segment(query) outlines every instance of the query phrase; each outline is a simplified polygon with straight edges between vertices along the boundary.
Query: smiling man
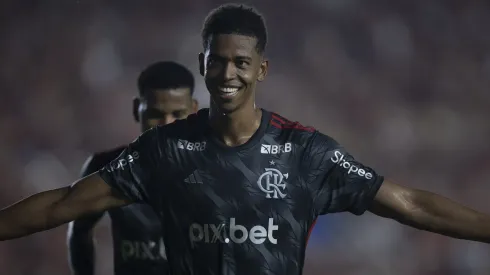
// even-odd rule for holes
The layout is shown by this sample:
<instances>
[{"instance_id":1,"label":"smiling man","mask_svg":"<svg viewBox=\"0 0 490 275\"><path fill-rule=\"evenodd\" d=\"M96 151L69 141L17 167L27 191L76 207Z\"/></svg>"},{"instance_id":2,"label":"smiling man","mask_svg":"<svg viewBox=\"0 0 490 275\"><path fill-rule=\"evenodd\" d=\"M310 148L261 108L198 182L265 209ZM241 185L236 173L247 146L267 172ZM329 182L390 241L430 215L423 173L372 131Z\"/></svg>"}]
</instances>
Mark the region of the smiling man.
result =
<instances>
[{"instance_id":1,"label":"smiling man","mask_svg":"<svg viewBox=\"0 0 490 275\"><path fill-rule=\"evenodd\" d=\"M373 169L357 161L332 138L313 129L291 121L275 113L255 107L256 84L266 77L268 65L264 55L267 39L266 29L262 16L251 8L239 5L225 5L211 12L205 22L202 34L204 52L199 55L200 69L210 94L211 107L172 124L154 128L146 132L124 149L121 155L98 172L79 180L70 186L37 194L5 209L0 212L0 239L12 239L51 228L86 215L136 202L145 202L155 209L165 226L163 232L171 273L176 275L257 274L302 274L308 233L318 216L338 212L350 212L359 216L368 210L378 215L391 218L404 224L453 237L490 243L490 217L455 203L439 195L398 185L386 180Z\"/></svg>"}]
</instances>

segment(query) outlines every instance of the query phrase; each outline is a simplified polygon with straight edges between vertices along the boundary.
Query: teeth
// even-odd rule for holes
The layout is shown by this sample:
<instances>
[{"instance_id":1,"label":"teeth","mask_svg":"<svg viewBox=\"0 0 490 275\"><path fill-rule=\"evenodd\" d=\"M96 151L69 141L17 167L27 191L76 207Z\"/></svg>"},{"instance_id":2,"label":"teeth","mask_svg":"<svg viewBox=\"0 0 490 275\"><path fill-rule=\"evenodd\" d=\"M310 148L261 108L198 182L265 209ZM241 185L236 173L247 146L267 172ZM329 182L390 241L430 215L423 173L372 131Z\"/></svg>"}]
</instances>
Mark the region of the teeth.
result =
<instances>
[{"instance_id":1,"label":"teeth","mask_svg":"<svg viewBox=\"0 0 490 275\"><path fill-rule=\"evenodd\" d=\"M238 88L223 87L219 89L221 90L221 91L225 93L234 93L238 91Z\"/></svg>"}]
</instances>

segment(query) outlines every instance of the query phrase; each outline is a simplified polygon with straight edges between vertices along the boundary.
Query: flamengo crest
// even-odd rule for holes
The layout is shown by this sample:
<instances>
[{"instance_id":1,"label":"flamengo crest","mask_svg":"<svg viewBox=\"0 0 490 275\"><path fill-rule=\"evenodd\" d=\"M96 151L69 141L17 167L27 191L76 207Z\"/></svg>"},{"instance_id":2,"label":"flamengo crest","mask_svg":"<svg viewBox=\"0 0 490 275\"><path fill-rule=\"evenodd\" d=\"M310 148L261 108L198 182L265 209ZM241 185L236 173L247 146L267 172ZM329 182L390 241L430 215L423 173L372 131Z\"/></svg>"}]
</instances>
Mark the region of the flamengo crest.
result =
<instances>
[{"instance_id":1,"label":"flamengo crest","mask_svg":"<svg viewBox=\"0 0 490 275\"><path fill-rule=\"evenodd\" d=\"M260 175L259 179L258 179L257 183L261 191L266 192L266 198L272 198L276 199L280 198L284 198L287 196L284 192L286 188L286 182L283 181L288 178L288 173L284 174L278 170L274 168L265 168L266 172Z\"/></svg>"}]
</instances>

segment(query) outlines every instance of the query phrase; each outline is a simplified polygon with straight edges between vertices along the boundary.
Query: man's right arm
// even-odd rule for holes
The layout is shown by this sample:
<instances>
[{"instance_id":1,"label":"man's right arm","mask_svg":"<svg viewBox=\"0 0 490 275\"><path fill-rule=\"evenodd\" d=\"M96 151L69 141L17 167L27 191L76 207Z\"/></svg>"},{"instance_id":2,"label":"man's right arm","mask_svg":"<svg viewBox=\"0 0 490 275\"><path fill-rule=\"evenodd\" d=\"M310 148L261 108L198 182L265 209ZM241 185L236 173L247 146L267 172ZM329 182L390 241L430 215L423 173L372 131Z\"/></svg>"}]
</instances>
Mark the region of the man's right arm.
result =
<instances>
[{"instance_id":1,"label":"man's right arm","mask_svg":"<svg viewBox=\"0 0 490 275\"><path fill-rule=\"evenodd\" d=\"M73 275L93 275L95 271L95 241L93 235L93 229L98 222L103 217L104 213L97 213L97 214L81 219L70 222L67 234L67 238L69 255L69 262ZM97 163L96 157L92 156L85 162L81 172L81 176L84 177L96 172L101 168L99 163Z\"/></svg>"},{"instance_id":2,"label":"man's right arm","mask_svg":"<svg viewBox=\"0 0 490 275\"><path fill-rule=\"evenodd\" d=\"M122 196L118 193L105 182L98 173L94 173L75 182L70 186L39 193L22 200L0 211L0 241L18 238L56 227L74 220L90 216L105 211L109 209L123 206L131 203L131 200Z\"/></svg>"},{"instance_id":3,"label":"man's right arm","mask_svg":"<svg viewBox=\"0 0 490 275\"><path fill-rule=\"evenodd\" d=\"M153 128L140 136L124 149L120 156L106 165L103 169L79 180L70 186L36 194L10 206L0 211L0 240L14 239L59 226L70 221L86 218L110 209L124 206L134 202L151 203L150 199L158 190L154 183L159 181L160 170L156 168L163 154L159 146L159 137L158 129Z\"/></svg>"}]
</instances>

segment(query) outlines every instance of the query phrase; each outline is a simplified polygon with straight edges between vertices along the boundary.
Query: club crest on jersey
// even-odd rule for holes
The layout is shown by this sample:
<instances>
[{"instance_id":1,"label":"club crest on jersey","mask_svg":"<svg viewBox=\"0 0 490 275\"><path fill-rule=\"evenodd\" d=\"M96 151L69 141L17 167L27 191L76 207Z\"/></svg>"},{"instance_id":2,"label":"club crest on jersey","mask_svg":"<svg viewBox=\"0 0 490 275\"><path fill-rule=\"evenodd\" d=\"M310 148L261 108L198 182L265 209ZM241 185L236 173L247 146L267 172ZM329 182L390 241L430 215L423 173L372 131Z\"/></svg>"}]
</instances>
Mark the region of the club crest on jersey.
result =
<instances>
[{"instance_id":1,"label":"club crest on jersey","mask_svg":"<svg viewBox=\"0 0 490 275\"><path fill-rule=\"evenodd\" d=\"M261 174L257 182L259 189L265 193L266 193L266 198L274 198L272 199L285 198L286 196L285 192L286 186L286 182L283 180L288 179L288 173L283 174L282 172L277 169L273 168L265 168L266 172Z\"/></svg>"}]
</instances>

